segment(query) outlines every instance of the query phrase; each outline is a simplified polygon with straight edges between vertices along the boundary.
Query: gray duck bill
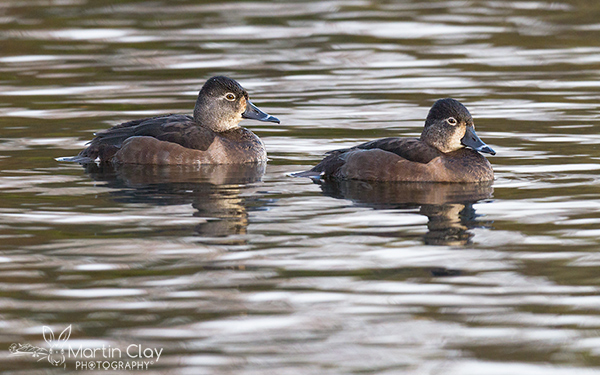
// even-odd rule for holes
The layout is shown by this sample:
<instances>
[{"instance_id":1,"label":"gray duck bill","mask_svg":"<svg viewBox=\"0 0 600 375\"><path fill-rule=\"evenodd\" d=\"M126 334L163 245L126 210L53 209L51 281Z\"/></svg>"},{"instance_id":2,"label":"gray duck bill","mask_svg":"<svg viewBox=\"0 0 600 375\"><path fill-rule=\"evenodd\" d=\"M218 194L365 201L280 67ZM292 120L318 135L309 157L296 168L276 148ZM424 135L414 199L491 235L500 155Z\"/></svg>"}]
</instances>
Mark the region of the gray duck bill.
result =
<instances>
[{"instance_id":1,"label":"gray duck bill","mask_svg":"<svg viewBox=\"0 0 600 375\"><path fill-rule=\"evenodd\" d=\"M473 128L467 127L464 137L461 139L461 143L465 146L469 147L479 152L486 153L493 155L497 154L492 148L487 145L478 137Z\"/></svg>"},{"instance_id":2,"label":"gray duck bill","mask_svg":"<svg viewBox=\"0 0 600 375\"><path fill-rule=\"evenodd\" d=\"M250 101L248 99L246 109L242 114L242 118L249 119L254 119L260 121L279 123L281 121L277 118L264 112L257 107Z\"/></svg>"}]
</instances>

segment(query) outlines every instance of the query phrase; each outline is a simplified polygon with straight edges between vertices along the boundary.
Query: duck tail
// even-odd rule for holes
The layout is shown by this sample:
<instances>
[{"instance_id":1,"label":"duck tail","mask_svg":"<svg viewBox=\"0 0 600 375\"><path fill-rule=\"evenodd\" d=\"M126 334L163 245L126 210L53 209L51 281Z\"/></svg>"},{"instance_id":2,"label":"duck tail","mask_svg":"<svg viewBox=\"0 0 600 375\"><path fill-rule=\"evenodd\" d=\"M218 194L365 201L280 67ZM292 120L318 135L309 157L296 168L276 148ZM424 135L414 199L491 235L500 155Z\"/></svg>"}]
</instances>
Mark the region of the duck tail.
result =
<instances>
[{"instance_id":1,"label":"duck tail","mask_svg":"<svg viewBox=\"0 0 600 375\"><path fill-rule=\"evenodd\" d=\"M67 157L63 157L55 158L56 161L61 162L72 162L76 163L85 164L94 163L95 161L96 160L86 156L76 155L78 156Z\"/></svg>"},{"instance_id":2,"label":"duck tail","mask_svg":"<svg viewBox=\"0 0 600 375\"><path fill-rule=\"evenodd\" d=\"M345 158L346 154L345 150L334 150L327 154L327 156L317 165L311 169L306 171L293 173L292 172L291 176L296 177L307 177L316 180L326 179L333 176L337 175L340 169L345 163Z\"/></svg>"},{"instance_id":3,"label":"duck tail","mask_svg":"<svg viewBox=\"0 0 600 375\"><path fill-rule=\"evenodd\" d=\"M77 156L56 158L57 161L62 162L73 162L83 164L96 163L94 162L105 163L111 161L112 158L119 149L118 147L113 145L107 144L103 144L94 140L89 146L80 152Z\"/></svg>"},{"instance_id":4,"label":"duck tail","mask_svg":"<svg viewBox=\"0 0 600 375\"><path fill-rule=\"evenodd\" d=\"M317 170L313 169L305 171L299 172L290 173L290 176L295 177L306 177L314 179L319 178L321 178L322 174L322 172Z\"/></svg>"}]
</instances>

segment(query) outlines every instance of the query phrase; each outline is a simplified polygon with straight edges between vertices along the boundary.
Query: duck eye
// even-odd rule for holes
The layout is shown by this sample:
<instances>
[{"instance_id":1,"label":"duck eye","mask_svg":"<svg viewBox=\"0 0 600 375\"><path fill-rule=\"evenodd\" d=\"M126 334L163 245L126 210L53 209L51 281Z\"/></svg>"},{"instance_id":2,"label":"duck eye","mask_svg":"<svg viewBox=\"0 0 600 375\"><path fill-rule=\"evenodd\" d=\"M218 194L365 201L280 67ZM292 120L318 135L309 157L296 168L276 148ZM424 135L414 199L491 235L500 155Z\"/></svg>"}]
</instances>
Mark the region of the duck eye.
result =
<instances>
[{"instance_id":1,"label":"duck eye","mask_svg":"<svg viewBox=\"0 0 600 375\"><path fill-rule=\"evenodd\" d=\"M451 126L456 126L458 122L457 121L455 118L451 117L446 120L448 124L453 125Z\"/></svg>"},{"instance_id":2,"label":"duck eye","mask_svg":"<svg viewBox=\"0 0 600 375\"><path fill-rule=\"evenodd\" d=\"M225 99L229 101L233 101L237 98L236 97L233 93L228 93L225 95Z\"/></svg>"}]
</instances>

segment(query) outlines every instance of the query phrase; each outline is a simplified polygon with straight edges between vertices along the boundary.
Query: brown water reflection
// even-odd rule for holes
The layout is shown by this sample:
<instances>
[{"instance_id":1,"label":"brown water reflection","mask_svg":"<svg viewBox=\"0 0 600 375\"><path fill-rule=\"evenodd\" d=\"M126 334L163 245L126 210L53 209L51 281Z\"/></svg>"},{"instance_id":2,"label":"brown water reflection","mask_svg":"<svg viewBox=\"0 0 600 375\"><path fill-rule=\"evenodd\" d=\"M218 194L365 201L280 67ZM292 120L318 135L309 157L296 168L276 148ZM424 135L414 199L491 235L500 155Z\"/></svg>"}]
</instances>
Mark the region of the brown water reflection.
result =
<instances>
[{"instance_id":1,"label":"brown water reflection","mask_svg":"<svg viewBox=\"0 0 600 375\"><path fill-rule=\"evenodd\" d=\"M194 228L198 234L213 237L245 234L248 226L248 206L255 210L261 208L261 199L256 197L251 198L242 196L238 185L260 182L265 172L266 162L257 164L182 166L174 166L104 165L88 164L84 166L85 170L93 180L107 182L106 187L117 190L111 191L110 195L115 201L129 204L176 205L191 204L196 211L192 216L207 219Z\"/></svg>"},{"instance_id":2,"label":"brown water reflection","mask_svg":"<svg viewBox=\"0 0 600 375\"><path fill-rule=\"evenodd\" d=\"M491 198L493 193L492 183L476 184L411 183L380 183L361 181L318 181L324 194L332 197L351 200L357 205L387 210L412 209L418 209L419 214L424 215L428 218L427 227L428 231L423 237L425 244L459 246L469 244L473 235L468 230L485 224L476 222L477 215L472 205L479 201Z\"/></svg>"}]
</instances>

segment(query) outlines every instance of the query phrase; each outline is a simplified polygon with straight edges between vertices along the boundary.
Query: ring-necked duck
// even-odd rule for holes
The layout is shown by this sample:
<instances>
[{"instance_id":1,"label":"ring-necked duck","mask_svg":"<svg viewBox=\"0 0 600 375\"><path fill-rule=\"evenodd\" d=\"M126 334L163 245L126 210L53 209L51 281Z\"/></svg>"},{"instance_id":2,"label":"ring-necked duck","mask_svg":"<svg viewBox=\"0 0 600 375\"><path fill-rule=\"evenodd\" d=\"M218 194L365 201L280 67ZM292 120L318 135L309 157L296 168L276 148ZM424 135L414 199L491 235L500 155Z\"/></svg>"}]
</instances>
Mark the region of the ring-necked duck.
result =
<instances>
[{"instance_id":1,"label":"ring-necked duck","mask_svg":"<svg viewBox=\"0 0 600 375\"><path fill-rule=\"evenodd\" d=\"M251 131L238 125L243 118L280 123L278 119L260 110L250 102L247 91L235 80L222 76L209 78L200 91L195 106L193 116L176 114L172 114L129 121L100 132L77 157L61 160L88 163L96 161L102 163L111 162L125 164L180 165L201 164L234 164L264 162L267 158L266 151L261 140Z\"/></svg>"},{"instance_id":2,"label":"ring-necked duck","mask_svg":"<svg viewBox=\"0 0 600 375\"><path fill-rule=\"evenodd\" d=\"M474 129L473 119L467 108L458 101L450 98L437 100L429 112L420 138L388 138L371 141L351 148L331 151L319 164L310 170L293 175L301 177L366 180L375 181L452 182L479 182L493 180L494 176L490 162L478 152L496 154L492 149L479 139Z\"/></svg>"}]
</instances>

